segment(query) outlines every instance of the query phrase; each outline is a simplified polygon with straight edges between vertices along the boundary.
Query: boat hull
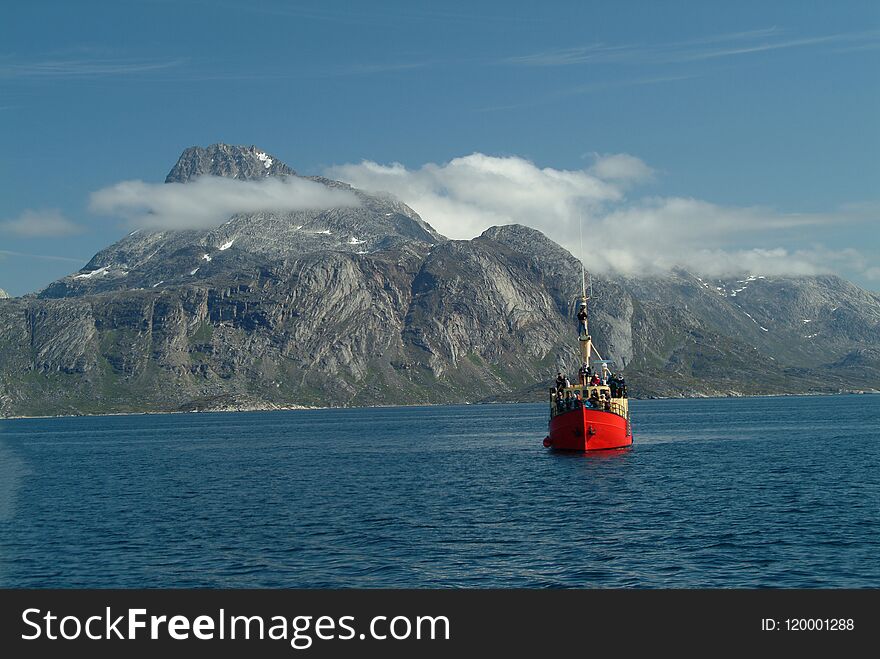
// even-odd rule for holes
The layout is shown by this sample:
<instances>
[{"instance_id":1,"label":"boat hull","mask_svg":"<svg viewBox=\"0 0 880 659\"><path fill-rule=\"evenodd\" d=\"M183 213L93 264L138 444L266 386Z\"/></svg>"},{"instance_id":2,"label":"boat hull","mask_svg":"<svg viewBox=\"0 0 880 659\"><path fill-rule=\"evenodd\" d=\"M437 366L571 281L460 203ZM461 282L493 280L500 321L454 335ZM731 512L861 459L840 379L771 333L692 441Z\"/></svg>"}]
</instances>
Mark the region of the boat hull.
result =
<instances>
[{"instance_id":1,"label":"boat hull","mask_svg":"<svg viewBox=\"0 0 880 659\"><path fill-rule=\"evenodd\" d=\"M627 419L615 413L587 408L580 408L556 415L550 421L548 437L544 441L544 446L555 450L586 451L619 449L631 446L633 442L631 429Z\"/></svg>"}]
</instances>

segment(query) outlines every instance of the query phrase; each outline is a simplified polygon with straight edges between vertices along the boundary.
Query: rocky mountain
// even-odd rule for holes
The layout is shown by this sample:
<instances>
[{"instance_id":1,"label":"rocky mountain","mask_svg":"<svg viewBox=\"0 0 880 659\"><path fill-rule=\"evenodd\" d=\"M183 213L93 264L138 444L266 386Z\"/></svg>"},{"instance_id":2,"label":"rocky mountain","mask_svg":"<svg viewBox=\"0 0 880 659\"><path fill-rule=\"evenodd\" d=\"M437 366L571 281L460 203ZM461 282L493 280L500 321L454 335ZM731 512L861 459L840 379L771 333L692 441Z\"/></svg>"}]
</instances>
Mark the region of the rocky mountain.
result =
<instances>
[{"instance_id":1,"label":"rocky mountain","mask_svg":"<svg viewBox=\"0 0 880 659\"><path fill-rule=\"evenodd\" d=\"M707 393L785 393L880 389L880 297L833 275L794 278L753 275L709 281L682 270L663 278L625 281L626 287L652 320L659 321L642 343L646 348L635 365L641 372L639 387L669 395L703 392L709 382L716 383Z\"/></svg>"},{"instance_id":2,"label":"rocky mountain","mask_svg":"<svg viewBox=\"0 0 880 659\"><path fill-rule=\"evenodd\" d=\"M422 243L429 245L445 240L412 209L390 196L368 195L345 184L318 177L301 177L330 187L351 190L361 204L357 207L283 212L264 212L235 215L220 226L209 230L164 231L136 230L120 241L96 254L82 270L55 282L39 294L44 298L72 297L109 291L171 287L224 277L233 279L246 272L252 273L268 262L327 251L337 251L364 255L398 245ZM186 149L165 180L184 184L196 175L224 175L245 180L267 176L297 176L286 164L254 147L240 147L218 144L207 148L193 147Z\"/></svg>"},{"instance_id":3,"label":"rocky mountain","mask_svg":"<svg viewBox=\"0 0 880 659\"><path fill-rule=\"evenodd\" d=\"M8 293L5 290L1 289L0 290L0 299L5 299L10 297Z\"/></svg>"},{"instance_id":4,"label":"rocky mountain","mask_svg":"<svg viewBox=\"0 0 880 659\"><path fill-rule=\"evenodd\" d=\"M195 146L186 149L165 179L165 183L184 183L199 176L208 175L244 180L253 180L270 176L296 175L294 171L278 159L254 146L246 147L215 144L206 148Z\"/></svg>"},{"instance_id":5,"label":"rocky mountain","mask_svg":"<svg viewBox=\"0 0 880 659\"><path fill-rule=\"evenodd\" d=\"M390 197L353 190L362 204L358 207L294 213L258 213L235 216L219 227L201 231L138 231L97 254L84 269L52 284L37 295L0 301L0 415L51 414L330 405L541 400L558 368L574 371L577 364L574 313L580 290L580 261L539 232L517 225L493 227L471 241L446 240L411 209ZM626 373L632 394L646 396L823 392L880 389L880 298L836 277L783 278L752 275L710 282L683 270L655 279L594 278L590 328L600 348ZM167 178L181 184L197 175L298 176L288 166L256 147L213 146L186 150ZM327 179L311 178L324 185L349 187Z\"/></svg>"}]
</instances>

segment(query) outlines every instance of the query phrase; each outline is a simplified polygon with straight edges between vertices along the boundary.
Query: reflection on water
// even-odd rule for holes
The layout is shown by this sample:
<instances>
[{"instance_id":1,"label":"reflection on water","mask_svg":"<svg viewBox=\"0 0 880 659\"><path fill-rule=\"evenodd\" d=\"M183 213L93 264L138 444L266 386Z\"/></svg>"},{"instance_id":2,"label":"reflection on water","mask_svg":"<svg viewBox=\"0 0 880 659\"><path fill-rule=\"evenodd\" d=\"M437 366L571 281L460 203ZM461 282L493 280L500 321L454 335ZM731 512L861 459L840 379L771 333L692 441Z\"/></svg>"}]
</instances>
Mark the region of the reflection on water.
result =
<instances>
[{"instance_id":1,"label":"reflection on water","mask_svg":"<svg viewBox=\"0 0 880 659\"><path fill-rule=\"evenodd\" d=\"M631 454L633 448L629 446L623 448L608 450L592 451L588 452L566 451L551 451L550 453L556 457L565 459L567 458L595 462L612 461L624 459Z\"/></svg>"},{"instance_id":2,"label":"reflection on water","mask_svg":"<svg viewBox=\"0 0 880 659\"><path fill-rule=\"evenodd\" d=\"M165 587L748 587L753 586L836 587L876 585L880 579L878 562L864 559L880 551L880 469L880 395L757 399L635 401L635 444L629 449L582 454L547 451L540 444L548 429L545 404L107 417L0 421L0 586ZM828 451L827 439L844 433L848 451Z\"/></svg>"}]
</instances>

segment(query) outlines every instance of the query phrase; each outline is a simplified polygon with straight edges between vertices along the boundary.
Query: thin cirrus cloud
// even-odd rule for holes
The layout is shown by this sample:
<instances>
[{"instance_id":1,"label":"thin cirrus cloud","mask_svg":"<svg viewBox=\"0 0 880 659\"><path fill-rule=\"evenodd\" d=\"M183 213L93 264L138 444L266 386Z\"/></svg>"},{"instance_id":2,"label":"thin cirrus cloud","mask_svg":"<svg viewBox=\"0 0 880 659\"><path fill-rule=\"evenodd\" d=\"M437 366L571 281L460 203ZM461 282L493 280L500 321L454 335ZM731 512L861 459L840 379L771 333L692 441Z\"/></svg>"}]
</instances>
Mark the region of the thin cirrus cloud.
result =
<instances>
[{"instance_id":1,"label":"thin cirrus cloud","mask_svg":"<svg viewBox=\"0 0 880 659\"><path fill-rule=\"evenodd\" d=\"M219 177L204 176L187 183L167 183L157 184L140 181L124 181L91 193L89 208L95 213L123 218L133 227L164 229L201 229L217 226L236 214L269 211L277 212L359 206L359 201L352 191L329 188L317 182L295 177L275 178L245 181Z\"/></svg>"},{"instance_id":2,"label":"thin cirrus cloud","mask_svg":"<svg viewBox=\"0 0 880 659\"><path fill-rule=\"evenodd\" d=\"M556 49L509 57L499 60L499 64L536 67L556 67L595 63L683 63L737 56L769 51L816 46L839 46L853 50L874 47L880 40L880 31L874 30L800 37L788 36L784 30L772 27L733 33L715 35L687 40L655 44L627 44L611 45L602 43Z\"/></svg>"},{"instance_id":3,"label":"thin cirrus cloud","mask_svg":"<svg viewBox=\"0 0 880 659\"><path fill-rule=\"evenodd\" d=\"M19 216L12 219L0 220L0 233L10 234L19 237L32 238L63 237L81 233L83 228L68 219L58 209L30 210L23 211Z\"/></svg>"},{"instance_id":4,"label":"thin cirrus cloud","mask_svg":"<svg viewBox=\"0 0 880 659\"><path fill-rule=\"evenodd\" d=\"M53 255L26 253L15 251L0 249L0 257L8 257L6 256L28 259L33 259L55 261L69 263L74 263L80 266L87 261L87 259Z\"/></svg>"},{"instance_id":5,"label":"thin cirrus cloud","mask_svg":"<svg viewBox=\"0 0 880 659\"><path fill-rule=\"evenodd\" d=\"M192 66L189 59L139 60L61 58L22 61L0 56L0 79L30 79L34 80L94 78L156 73L169 71L170 79L182 82L193 81L232 80L280 80L296 78L372 75L387 73L404 72L429 67L440 63L434 60L408 60L377 62L359 62L341 65L315 65L302 70L285 67L272 69L264 67L259 71L247 70L224 70L220 72L206 71L202 68Z\"/></svg>"},{"instance_id":6,"label":"thin cirrus cloud","mask_svg":"<svg viewBox=\"0 0 880 659\"><path fill-rule=\"evenodd\" d=\"M472 26L476 23L489 26L500 26L502 30L507 24L526 23L531 25L548 21L545 17L533 15L523 15L518 12L477 13L462 11L447 11L420 6L415 3L401 7L389 8L383 11L381 4L365 7L359 12L357 7L333 8L327 3L321 3L311 6L300 3L273 4L261 3L239 3L232 5L211 0L206 3L213 9L219 8L228 10L245 11L280 16L293 16L301 19L359 25L388 25L418 23L435 23L439 22L460 23Z\"/></svg>"},{"instance_id":7,"label":"thin cirrus cloud","mask_svg":"<svg viewBox=\"0 0 880 659\"><path fill-rule=\"evenodd\" d=\"M476 153L443 163L429 163L411 170L398 163L384 165L368 161L331 167L326 174L367 190L391 192L418 212L440 232L454 239L470 239L493 225L517 223L538 229L583 259L590 269L599 272L643 276L685 267L702 274L719 276L747 272L762 274L815 274L849 268L867 274L873 266L855 248L799 247L806 231L857 224L877 217L876 207L846 207L835 213L785 213L763 207L727 207L694 198L647 196L630 198L627 192L652 178L655 171L637 157L627 154L594 155L594 164L585 170L544 169L520 157L497 157ZM583 252L580 238L583 229Z\"/></svg>"},{"instance_id":8,"label":"thin cirrus cloud","mask_svg":"<svg viewBox=\"0 0 880 659\"><path fill-rule=\"evenodd\" d=\"M176 67L183 63L183 60L161 60L157 61L139 60L89 59L66 59L61 58L29 61L17 61L6 59L0 59L0 78L82 78L127 75L152 72Z\"/></svg>"}]
</instances>

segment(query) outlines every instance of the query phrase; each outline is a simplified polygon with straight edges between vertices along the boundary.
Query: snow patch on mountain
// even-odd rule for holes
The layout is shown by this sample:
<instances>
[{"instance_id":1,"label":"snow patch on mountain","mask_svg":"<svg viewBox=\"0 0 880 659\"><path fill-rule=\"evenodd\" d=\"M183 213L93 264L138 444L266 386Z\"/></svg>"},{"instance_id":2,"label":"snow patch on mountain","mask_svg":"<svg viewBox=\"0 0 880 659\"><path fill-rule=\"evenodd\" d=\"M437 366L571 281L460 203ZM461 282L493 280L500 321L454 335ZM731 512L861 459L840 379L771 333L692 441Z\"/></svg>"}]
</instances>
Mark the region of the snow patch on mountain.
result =
<instances>
[{"instance_id":1,"label":"snow patch on mountain","mask_svg":"<svg viewBox=\"0 0 880 659\"><path fill-rule=\"evenodd\" d=\"M110 266L105 266L95 270L85 273L74 275L73 279L89 279L93 277L98 277L102 276L108 272Z\"/></svg>"},{"instance_id":2,"label":"snow patch on mountain","mask_svg":"<svg viewBox=\"0 0 880 659\"><path fill-rule=\"evenodd\" d=\"M264 163L265 168L268 169L270 168L274 160L264 152L257 152L256 155L259 160Z\"/></svg>"}]
</instances>

